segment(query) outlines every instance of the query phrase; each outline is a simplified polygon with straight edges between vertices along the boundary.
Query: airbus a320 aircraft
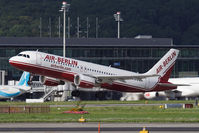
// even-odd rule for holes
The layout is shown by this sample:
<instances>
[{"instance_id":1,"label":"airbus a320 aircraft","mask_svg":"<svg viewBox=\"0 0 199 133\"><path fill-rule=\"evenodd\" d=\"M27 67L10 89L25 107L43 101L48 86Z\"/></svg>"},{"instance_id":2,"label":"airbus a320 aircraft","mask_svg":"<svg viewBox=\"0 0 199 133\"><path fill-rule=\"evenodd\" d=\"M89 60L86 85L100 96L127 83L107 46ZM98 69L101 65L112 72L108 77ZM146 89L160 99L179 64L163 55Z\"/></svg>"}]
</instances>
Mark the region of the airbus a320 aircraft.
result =
<instances>
[{"instance_id":1,"label":"airbus a320 aircraft","mask_svg":"<svg viewBox=\"0 0 199 133\"><path fill-rule=\"evenodd\" d=\"M75 86L83 88L89 88L98 87L125 92L138 92L159 91L168 90L176 88L176 85L169 83L168 80L180 50L174 49L170 49L148 72L141 74L133 72L101 65L73 59L71 58L66 58L59 56L51 54L41 52L37 51L24 51L13 57L9 59L9 63L13 66L21 70L30 72L34 74L41 75L40 81L46 85L57 85L62 84L66 81L72 82Z\"/></svg>"},{"instance_id":2,"label":"airbus a320 aircraft","mask_svg":"<svg viewBox=\"0 0 199 133\"><path fill-rule=\"evenodd\" d=\"M20 95L31 89L31 88L28 84L29 79L30 77L30 73L28 72L23 72L23 73L19 81L18 85L12 86L8 85L0 86L0 99L5 99L15 97Z\"/></svg>"}]
</instances>

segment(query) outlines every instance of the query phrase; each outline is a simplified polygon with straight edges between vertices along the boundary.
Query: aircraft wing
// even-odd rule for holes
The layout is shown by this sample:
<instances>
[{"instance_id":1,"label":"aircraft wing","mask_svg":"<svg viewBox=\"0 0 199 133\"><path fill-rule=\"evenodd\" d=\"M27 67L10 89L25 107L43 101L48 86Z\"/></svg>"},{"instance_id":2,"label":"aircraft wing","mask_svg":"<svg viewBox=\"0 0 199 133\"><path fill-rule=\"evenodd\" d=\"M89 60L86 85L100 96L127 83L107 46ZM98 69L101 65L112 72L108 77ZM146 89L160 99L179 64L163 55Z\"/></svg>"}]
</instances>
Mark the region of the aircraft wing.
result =
<instances>
[{"instance_id":1,"label":"aircraft wing","mask_svg":"<svg viewBox=\"0 0 199 133\"><path fill-rule=\"evenodd\" d=\"M95 78L99 81L102 82L106 81L107 83L107 81L112 82L115 80L126 81L124 80L132 79L140 81L145 78L150 77L157 77L160 75L154 74L150 75L146 74L137 74L133 75L127 75L129 76L125 75L88 75Z\"/></svg>"}]
</instances>

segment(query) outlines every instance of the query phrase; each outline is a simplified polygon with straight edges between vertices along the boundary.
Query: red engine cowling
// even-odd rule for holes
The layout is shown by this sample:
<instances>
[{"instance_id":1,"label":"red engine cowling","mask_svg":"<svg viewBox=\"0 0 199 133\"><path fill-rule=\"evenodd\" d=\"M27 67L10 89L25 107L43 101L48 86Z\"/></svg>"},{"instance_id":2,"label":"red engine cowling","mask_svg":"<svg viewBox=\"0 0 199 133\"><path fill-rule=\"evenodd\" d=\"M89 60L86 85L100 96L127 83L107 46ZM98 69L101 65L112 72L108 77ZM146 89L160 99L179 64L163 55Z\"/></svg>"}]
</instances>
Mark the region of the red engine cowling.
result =
<instances>
[{"instance_id":1,"label":"red engine cowling","mask_svg":"<svg viewBox=\"0 0 199 133\"><path fill-rule=\"evenodd\" d=\"M39 81L43 84L47 86L54 86L63 85L66 83L64 81L57 79L49 77L44 76L40 76L39 79Z\"/></svg>"},{"instance_id":2,"label":"red engine cowling","mask_svg":"<svg viewBox=\"0 0 199 133\"><path fill-rule=\"evenodd\" d=\"M77 86L84 88L92 88L96 86L97 86L95 79L91 77L83 75L75 75L74 78L74 84Z\"/></svg>"}]
</instances>

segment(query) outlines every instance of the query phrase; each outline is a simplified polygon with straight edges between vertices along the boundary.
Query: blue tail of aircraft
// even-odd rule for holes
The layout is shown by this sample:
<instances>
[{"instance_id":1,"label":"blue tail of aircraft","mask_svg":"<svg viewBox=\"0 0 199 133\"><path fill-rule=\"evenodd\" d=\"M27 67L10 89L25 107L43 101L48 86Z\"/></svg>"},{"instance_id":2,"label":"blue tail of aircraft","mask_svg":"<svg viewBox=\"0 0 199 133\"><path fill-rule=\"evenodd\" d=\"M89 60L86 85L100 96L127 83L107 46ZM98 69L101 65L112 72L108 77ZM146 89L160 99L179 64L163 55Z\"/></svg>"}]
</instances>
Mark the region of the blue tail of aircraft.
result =
<instances>
[{"instance_id":1,"label":"blue tail of aircraft","mask_svg":"<svg viewBox=\"0 0 199 133\"><path fill-rule=\"evenodd\" d=\"M30 73L25 71L24 71L19 81L18 86L29 86L28 83L28 82L30 78Z\"/></svg>"}]
</instances>

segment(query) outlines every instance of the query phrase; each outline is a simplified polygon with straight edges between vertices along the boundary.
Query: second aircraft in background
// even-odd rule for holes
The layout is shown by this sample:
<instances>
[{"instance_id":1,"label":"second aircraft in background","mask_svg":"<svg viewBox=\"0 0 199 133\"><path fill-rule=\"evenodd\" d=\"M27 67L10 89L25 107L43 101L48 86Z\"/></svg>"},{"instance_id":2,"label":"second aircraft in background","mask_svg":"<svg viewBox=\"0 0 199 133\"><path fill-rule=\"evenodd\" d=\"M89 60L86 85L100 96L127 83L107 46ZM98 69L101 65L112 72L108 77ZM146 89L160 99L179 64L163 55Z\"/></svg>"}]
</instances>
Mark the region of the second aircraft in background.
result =
<instances>
[{"instance_id":1,"label":"second aircraft in background","mask_svg":"<svg viewBox=\"0 0 199 133\"><path fill-rule=\"evenodd\" d=\"M199 96L199 77L191 77L193 78L189 77L191 78L173 78L169 79L169 82L176 84L184 84L186 85L178 86L177 89L172 90L168 91L152 92L148 92L144 93L144 97L147 99L164 98L172 99L185 97L186 98L191 97L195 97Z\"/></svg>"},{"instance_id":2,"label":"second aircraft in background","mask_svg":"<svg viewBox=\"0 0 199 133\"><path fill-rule=\"evenodd\" d=\"M23 72L23 73L19 81L18 85L4 85L0 86L0 99L6 99L15 97L20 95L30 90L31 88L28 84L29 79L30 77L30 73L28 72Z\"/></svg>"}]
</instances>

